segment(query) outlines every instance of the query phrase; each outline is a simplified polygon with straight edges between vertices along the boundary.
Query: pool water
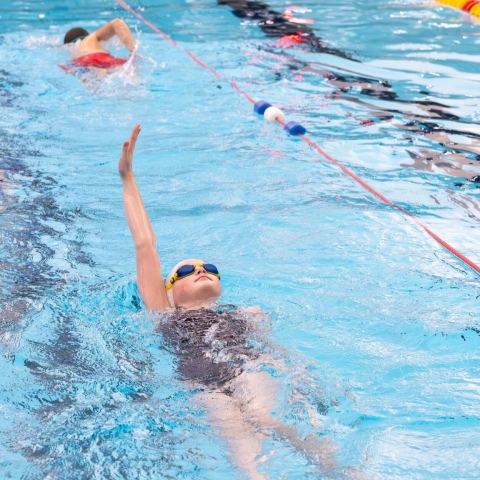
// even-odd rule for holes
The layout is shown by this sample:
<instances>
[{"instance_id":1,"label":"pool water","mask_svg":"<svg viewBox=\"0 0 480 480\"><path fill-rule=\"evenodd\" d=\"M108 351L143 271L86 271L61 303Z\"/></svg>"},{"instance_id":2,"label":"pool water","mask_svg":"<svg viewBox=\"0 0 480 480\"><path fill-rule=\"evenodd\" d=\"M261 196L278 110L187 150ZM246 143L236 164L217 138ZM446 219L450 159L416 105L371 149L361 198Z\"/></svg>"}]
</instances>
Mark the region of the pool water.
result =
<instances>
[{"instance_id":1,"label":"pool water","mask_svg":"<svg viewBox=\"0 0 480 480\"><path fill-rule=\"evenodd\" d=\"M156 235L165 273L182 258L200 257L219 266L224 292L222 303L263 308L261 343L272 359L266 368L281 384L275 416L296 428L301 436L314 435L335 446L338 468L356 467L368 478L475 478L480 467L479 277L448 253L409 220L379 201L305 144L254 114L251 104L112 0L52 1L5 1L0 7L1 302L0 477L16 479L117 478L244 478L231 459L227 445L194 399L197 390L177 377L173 358L155 327L156 317L144 309L137 294L134 247L124 216L117 160L135 122L142 125L134 162L137 180ZM346 56L282 47L275 38L267 38L255 22L236 17L228 6L193 0L173 4L132 0L132 5L159 28L254 97L274 103L307 128L309 137L383 194L420 218L422 222L476 263L480 263L480 188L469 179L480 173L480 140L477 62L480 28L469 15L450 8L425 7L414 1L303 1L299 16L313 18L316 35ZM67 75L58 67L70 58L61 45L65 31L79 24L91 30L118 16L126 19L140 45L130 64L105 77ZM321 473L304 455L276 436L266 436L261 472L271 478L323 478ZM282 12L288 4L272 0L270 9ZM110 46L119 56L127 54L114 42Z\"/></svg>"}]
</instances>

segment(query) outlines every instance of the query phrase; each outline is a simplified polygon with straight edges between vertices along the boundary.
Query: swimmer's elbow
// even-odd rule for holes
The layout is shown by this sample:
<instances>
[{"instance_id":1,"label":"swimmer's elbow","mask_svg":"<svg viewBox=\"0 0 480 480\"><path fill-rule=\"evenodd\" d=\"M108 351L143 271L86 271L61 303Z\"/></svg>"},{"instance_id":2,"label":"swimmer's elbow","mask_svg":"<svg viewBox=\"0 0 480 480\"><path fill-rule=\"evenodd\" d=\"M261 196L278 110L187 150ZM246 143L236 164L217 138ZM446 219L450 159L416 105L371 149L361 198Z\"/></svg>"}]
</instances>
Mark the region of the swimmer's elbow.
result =
<instances>
[{"instance_id":1,"label":"swimmer's elbow","mask_svg":"<svg viewBox=\"0 0 480 480\"><path fill-rule=\"evenodd\" d=\"M121 19L119 18L117 18L113 20L112 19L111 24L113 28L116 33L121 30L128 29L128 27L125 22Z\"/></svg>"},{"instance_id":2,"label":"swimmer's elbow","mask_svg":"<svg viewBox=\"0 0 480 480\"><path fill-rule=\"evenodd\" d=\"M96 36L99 41L106 41L115 35L122 34L128 27L122 19L117 18L110 21L102 27L96 31Z\"/></svg>"}]
</instances>

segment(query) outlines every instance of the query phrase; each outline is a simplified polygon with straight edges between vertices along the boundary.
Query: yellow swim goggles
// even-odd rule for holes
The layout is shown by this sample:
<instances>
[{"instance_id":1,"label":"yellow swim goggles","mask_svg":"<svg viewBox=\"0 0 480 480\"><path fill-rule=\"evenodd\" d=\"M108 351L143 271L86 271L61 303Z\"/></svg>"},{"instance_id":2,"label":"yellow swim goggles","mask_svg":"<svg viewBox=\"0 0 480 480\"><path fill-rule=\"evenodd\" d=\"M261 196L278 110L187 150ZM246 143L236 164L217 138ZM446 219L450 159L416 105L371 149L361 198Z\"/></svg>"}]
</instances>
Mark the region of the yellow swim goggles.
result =
<instances>
[{"instance_id":1,"label":"yellow swim goggles","mask_svg":"<svg viewBox=\"0 0 480 480\"><path fill-rule=\"evenodd\" d=\"M168 283L165 288L167 292L172 287L176 280L180 280L195 273L196 267L203 267L207 273L216 276L220 281L220 274L216 266L212 264L197 263L192 265L183 265L177 270Z\"/></svg>"}]
</instances>

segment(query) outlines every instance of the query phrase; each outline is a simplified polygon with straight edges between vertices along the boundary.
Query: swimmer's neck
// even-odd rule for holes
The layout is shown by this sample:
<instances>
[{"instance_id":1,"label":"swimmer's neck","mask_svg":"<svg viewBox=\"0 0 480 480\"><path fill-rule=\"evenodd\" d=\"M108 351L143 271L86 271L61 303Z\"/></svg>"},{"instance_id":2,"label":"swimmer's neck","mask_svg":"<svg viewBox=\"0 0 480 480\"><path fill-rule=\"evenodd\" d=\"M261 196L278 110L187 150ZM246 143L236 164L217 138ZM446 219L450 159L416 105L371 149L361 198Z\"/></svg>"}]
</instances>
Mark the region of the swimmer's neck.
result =
<instances>
[{"instance_id":1,"label":"swimmer's neck","mask_svg":"<svg viewBox=\"0 0 480 480\"><path fill-rule=\"evenodd\" d=\"M193 310L206 309L210 309L214 308L218 306L218 298L211 298L211 299L193 302L189 304L185 305L180 305L176 308L180 308L184 310Z\"/></svg>"}]
</instances>

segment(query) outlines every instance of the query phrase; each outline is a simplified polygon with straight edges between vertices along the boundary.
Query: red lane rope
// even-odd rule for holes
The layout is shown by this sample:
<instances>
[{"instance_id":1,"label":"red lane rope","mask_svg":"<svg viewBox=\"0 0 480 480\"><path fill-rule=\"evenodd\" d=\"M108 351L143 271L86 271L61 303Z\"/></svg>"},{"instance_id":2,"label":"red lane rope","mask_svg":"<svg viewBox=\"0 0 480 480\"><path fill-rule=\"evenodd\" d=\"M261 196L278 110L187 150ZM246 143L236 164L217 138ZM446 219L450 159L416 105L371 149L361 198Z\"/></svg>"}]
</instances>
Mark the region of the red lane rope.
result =
<instances>
[{"instance_id":1,"label":"red lane rope","mask_svg":"<svg viewBox=\"0 0 480 480\"><path fill-rule=\"evenodd\" d=\"M345 173L360 184L374 195L381 199L385 203L395 207L398 209L403 210L368 184L354 173L324 151L316 144L302 134L297 135L309 145L316 150L328 160L336 165Z\"/></svg>"},{"instance_id":2,"label":"red lane rope","mask_svg":"<svg viewBox=\"0 0 480 480\"><path fill-rule=\"evenodd\" d=\"M475 263L446 242L427 227L411 213L397 205L379 192L326 152L315 143L304 135L298 134L300 138L324 157L338 167L345 173L371 193L382 201L404 214L413 221L430 236L447 250L475 271L480 274L480 267ZM187 49L183 49L195 62L203 68L209 70L218 78L223 78L230 83L232 87L249 101L254 104L257 102L244 91L240 89L234 81L225 78L215 70L203 62ZM116 0L122 7L133 14L165 39L175 46L182 48L172 39L122 0ZM286 123L279 118L275 120L284 127Z\"/></svg>"},{"instance_id":3,"label":"red lane rope","mask_svg":"<svg viewBox=\"0 0 480 480\"><path fill-rule=\"evenodd\" d=\"M411 219L429 235L450 252L469 266L478 273L480 273L480 267L433 232L411 213L396 204L381 194L350 170L341 164L327 153L323 151L320 147L303 135L299 134L298 136L327 159L336 165L345 173L360 184L374 195L380 199L385 203L393 207L407 216ZM277 119L278 122L284 124L284 122L282 122Z\"/></svg>"},{"instance_id":4,"label":"red lane rope","mask_svg":"<svg viewBox=\"0 0 480 480\"><path fill-rule=\"evenodd\" d=\"M201 60L196 57L193 53L186 49L185 48L185 52L198 64L202 67L209 70L218 78L222 78L222 76L211 67L202 62Z\"/></svg>"},{"instance_id":5,"label":"red lane rope","mask_svg":"<svg viewBox=\"0 0 480 480\"><path fill-rule=\"evenodd\" d=\"M245 92L240 89L232 79L230 82L230 83L235 90L246 97L247 100L254 104L257 102Z\"/></svg>"},{"instance_id":6,"label":"red lane rope","mask_svg":"<svg viewBox=\"0 0 480 480\"><path fill-rule=\"evenodd\" d=\"M163 38L171 43L176 46L179 44L175 41L173 39L163 32L157 27L151 23L126 3L122 0L116 0L124 9L130 12L145 23L148 26L157 33L159 33Z\"/></svg>"}]
</instances>

